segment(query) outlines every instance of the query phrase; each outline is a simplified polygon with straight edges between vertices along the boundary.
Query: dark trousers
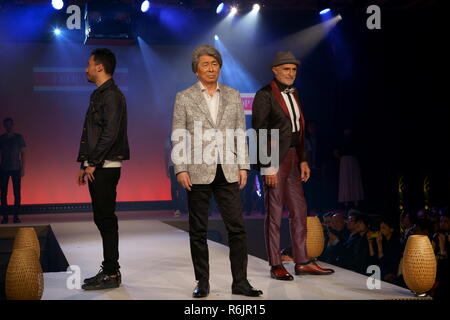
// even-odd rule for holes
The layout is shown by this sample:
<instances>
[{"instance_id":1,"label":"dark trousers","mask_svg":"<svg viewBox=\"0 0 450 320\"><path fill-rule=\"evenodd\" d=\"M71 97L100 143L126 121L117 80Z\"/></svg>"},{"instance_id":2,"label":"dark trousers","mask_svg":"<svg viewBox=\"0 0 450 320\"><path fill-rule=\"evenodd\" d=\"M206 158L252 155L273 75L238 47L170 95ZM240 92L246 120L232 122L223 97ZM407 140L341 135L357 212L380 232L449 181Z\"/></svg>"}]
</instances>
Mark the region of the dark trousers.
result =
<instances>
[{"instance_id":1,"label":"dark trousers","mask_svg":"<svg viewBox=\"0 0 450 320\"><path fill-rule=\"evenodd\" d=\"M194 184L188 192L189 222L190 230L189 230L191 254L195 273L196 280L201 281L209 281L209 258L207 240L208 218L208 209L212 195L214 195L220 213L227 229L230 252L229 255L233 280L233 285L241 284L247 280L247 240L242 210L238 183L228 183L222 171L221 165L218 165L216 175L214 181L210 184Z\"/></svg>"},{"instance_id":2,"label":"dark trousers","mask_svg":"<svg viewBox=\"0 0 450 320\"><path fill-rule=\"evenodd\" d=\"M306 252L306 230L307 206L303 191L300 173L299 160L295 148L290 148L287 154L282 161L277 176L279 184L275 187L269 187L264 183L266 214L265 225L265 238L269 264L273 266L282 264L280 250L280 230L283 208L285 204L289 212L289 218L290 232L292 243L293 258L296 263L306 263L309 259Z\"/></svg>"},{"instance_id":3,"label":"dark trousers","mask_svg":"<svg viewBox=\"0 0 450 320\"><path fill-rule=\"evenodd\" d=\"M119 239L118 232L118 220L115 213L116 201L116 189L120 176L121 168L97 168L94 173L95 180L89 183L89 191L91 196L93 209L94 221L100 232L102 239L104 260L102 264L104 272L109 275L116 274L120 267L118 261L119 257L118 244Z\"/></svg>"},{"instance_id":4,"label":"dark trousers","mask_svg":"<svg viewBox=\"0 0 450 320\"><path fill-rule=\"evenodd\" d=\"M0 192L1 210L4 216L8 216L7 207L8 207L7 200L7 194L8 190L9 178L11 177L12 182L13 186L14 198L14 204L13 211L16 216L19 212L21 201L21 174L20 170L15 170L13 171L0 171Z\"/></svg>"}]
</instances>

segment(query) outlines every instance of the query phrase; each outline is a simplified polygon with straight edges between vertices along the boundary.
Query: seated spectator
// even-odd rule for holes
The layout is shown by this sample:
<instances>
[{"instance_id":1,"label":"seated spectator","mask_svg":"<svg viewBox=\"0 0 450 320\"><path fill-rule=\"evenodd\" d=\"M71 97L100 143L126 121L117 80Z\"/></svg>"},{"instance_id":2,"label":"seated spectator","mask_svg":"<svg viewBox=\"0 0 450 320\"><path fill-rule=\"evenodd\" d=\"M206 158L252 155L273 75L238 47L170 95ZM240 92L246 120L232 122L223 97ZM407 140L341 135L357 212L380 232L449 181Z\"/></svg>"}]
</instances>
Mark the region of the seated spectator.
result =
<instances>
[{"instance_id":1,"label":"seated spectator","mask_svg":"<svg viewBox=\"0 0 450 320\"><path fill-rule=\"evenodd\" d=\"M335 213L331 212L326 212L328 213L323 214L322 219L322 223L324 235L324 243L326 247L326 245L329 239L328 238L328 230L331 225L331 223L332 215Z\"/></svg>"},{"instance_id":2,"label":"seated spectator","mask_svg":"<svg viewBox=\"0 0 450 320\"><path fill-rule=\"evenodd\" d=\"M367 238L367 233L369 230L370 219L366 214L361 214L356 217L355 222L355 229L356 233L348 239L344 245L342 252L338 257L337 260L338 265L344 268L366 275L367 268L370 264L370 259L368 243Z\"/></svg>"},{"instance_id":3,"label":"seated spectator","mask_svg":"<svg viewBox=\"0 0 450 320\"><path fill-rule=\"evenodd\" d=\"M429 237L430 241L431 241L433 227L431 221L426 218L418 218L413 228L412 234L417 235L425 235Z\"/></svg>"},{"instance_id":4,"label":"seated spectator","mask_svg":"<svg viewBox=\"0 0 450 320\"><path fill-rule=\"evenodd\" d=\"M378 233L374 232L368 232L367 235L369 250L372 262L380 267L382 280L393 283L395 281L401 257L401 253L402 249L400 240L393 222L385 218L380 221L380 230Z\"/></svg>"},{"instance_id":5,"label":"seated spectator","mask_svg":"<svg viewBox=\"0 0 450 320\"><path fill-rule=\"evenodd\" d=\"M329 241L326 244L324 252L320 257L319 260L329 263L333 264L337 264L337 258L341 251L344 243L346 242L351 232L346 227L345 215L342 213L335 213L332 217L331 224L327 232Z\"/></svg>"},{"instance_id":6,"label":"seated spectator","mask_svg":"<svg viewBox=\"0 0 450 320\"><path fill-rule=\"evenodd\" d=\"M333 237L336 238L340 241L345 242L350 234L350 233L346 226L346 221L345 214L341 212L337 213L336 213L332 216L331 223L329 230L329 234L331 238L330 232L331 233L335 236Z\"/></svg>"},{"instance_id":7,"label":"seated spectator","mask_svg":"<svg viewBox=\"0 0 450 320\"><path fill-rule=\"evenodd\" d=\"M447 209L441 212L439 228L433 237L432 242L435 252L437 259L437 268L436 281L433 292L429 294L436 300L447 300L450 296L450 270L449 255L448 255L450 247L450 216Z\"/></svg>"},{"instance_id":8,"label":"seated spectator","mask_svg":"<svg viewBox=\"0 0 450 320\"><path fill-rule=\"evenodd\" d=\"M402 246L402 252L403 252L406 245L407 240L410 235L413 234L413 230L416 220L417 220L415 215L411 212L406 212L403 216L402 220L401 221L401 225L403 230L403 234L400 239Z\"/></svg>"},{"instance_id":9,"label":"seated spectator","mask_svg":"<svg viewBox=\"0 0 450 320\"><path fill-rule=\"evenodd\" d=\"M356 210L349 210L346 221L346 226L350 233L349 237L356 233L356 218L362 213Z\"/></svg>"}]
</instances>

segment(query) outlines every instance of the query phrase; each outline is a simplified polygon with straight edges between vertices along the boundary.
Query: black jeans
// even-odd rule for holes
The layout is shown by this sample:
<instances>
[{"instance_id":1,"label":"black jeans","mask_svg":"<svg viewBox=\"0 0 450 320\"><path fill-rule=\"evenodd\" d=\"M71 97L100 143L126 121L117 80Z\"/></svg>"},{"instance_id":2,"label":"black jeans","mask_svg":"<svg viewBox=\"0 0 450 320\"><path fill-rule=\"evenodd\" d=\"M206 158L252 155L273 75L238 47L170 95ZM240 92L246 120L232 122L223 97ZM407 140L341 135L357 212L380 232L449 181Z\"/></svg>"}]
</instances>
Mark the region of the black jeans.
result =
<instances>
[{"instance_id":1,"label":"black jeans","mask_svg":"<svg viewBox=\"0 0 450 320\"><path fill-rule=\"evenodd\" d=\"M7 207L8 207L7 202L7 197L9 178L11 178L13 184L14 198L14 205L13 209L14 215L17 215L19 211L21 202L21 174L20 170L16 170L12 171L0 171L0 192L1 210L4 216L8 216Z\"/></svg>"},{"instance_id":2,"label":"black jeans","mask_svg":"<svg viewBox=\"0 0 450 320\"><path fill-rule=\"evenodd\" d=\"M189 220L190 231L189 229L191 255L195 273L196 280L201 281L209 281L209 256L207 243L208 215L209 206L212 195L215 197L218 207L227 229L230 252L229 256L231 264L231 268L234 285L243 284L247 279L247 240L243 216L238 183L228 183L222 171L221 165L218 165L216 175L214 181L210 184L194 184L188 192Z\"/></svg>"},{"instance_id":3,"label":"black jeans","mask_svg":"<svg viewBox=\"0 0 450 320\"><path fill-rule=\"evenodd\" d=\"M102 239L104 260L102 264L104 273L111 275L116 274L120 267L118 261L119 258L118 245L119 238L118 233L118 221L115 213L116 201L116 189L120 176L121 168L97 168L94 173L95 180L89 183L89 191L91 195L94 221L100 232Z\"/></svg>"}]
</instances>

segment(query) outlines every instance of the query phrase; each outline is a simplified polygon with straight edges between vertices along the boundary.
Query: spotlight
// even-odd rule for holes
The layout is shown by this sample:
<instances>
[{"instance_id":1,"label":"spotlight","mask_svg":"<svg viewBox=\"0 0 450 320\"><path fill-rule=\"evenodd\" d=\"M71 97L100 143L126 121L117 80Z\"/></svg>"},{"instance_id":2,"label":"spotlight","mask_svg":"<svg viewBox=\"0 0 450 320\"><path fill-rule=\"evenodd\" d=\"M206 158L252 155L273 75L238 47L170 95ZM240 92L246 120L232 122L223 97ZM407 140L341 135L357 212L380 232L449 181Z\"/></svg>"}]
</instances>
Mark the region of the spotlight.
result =
<instances>
[{"instance_id":1,"label":"spotlight","mask_svg":"<svg viewBox=\"0 0 450 320\"><path fill-rule=\"evenodd\" d=\"M59 36L61 33L61 29L57 28L53 28L55 29L53 31L54 35Z\"/></svg>"},{"instance_id":2,"label":"spotlight","mask_svg":"<svg viewBox=\"0 0 450 320\"><path fill-rule=\"evenodd\" d=\"M217 6L216 10L216 14L219 14L223 11L224 7L224 3L222 2Z\"/></svg>"},{"instance_id":3,"label":"spotlight","mask_svg":"<svg viewBox=\"0 0 450 320\"><path fill-rule=\"evenodd\" d=\"M257 12L260 10L260 5L256 3L256 4L253 5L252 11Z\"/></svg>"},{"instance_id":4,"label":"spotlight","mask_svg":"<svg viewBox=\"0 0 450 320\"><path fill-rule=\"evenodd\" d=\"M219 40L219 36L216 34L214 37L214 38L217 42Z\"/></svg>"},{"instance_id":5,"label":"spotlight","mask_svg":"<svg viewBox=\"0 0 450 320\"><path fill-rule=\"evenodd\" d=\"M339 14L337 17L338 21L342 20L342 16Z\"/></svg>"},{"instance_id":6,"label":"spotlight","mask_svg":"<svg viewBox=\"0 0 450 320\"><path fill-rule=\"evenodd\" d=\"M230 11L230 15L232 15L232 16L236 14L237 12L237 8L235 7L231 7Z\"/></svg>"},{"instance_id":7,"label":"spotlight","mask_svg":"<svg viewBox=\"0 0 450 320\"><path fill-rule=\"evenodd\" d=\"M150 2L146 0L147 1L143 1L141 5L141 11L144 13L148 11L150 7Z\"/></svg>"},{"instance_id":8,"label":"spotlight","mask_svg":"<svg viewBox=\"0 0 450 320\"><path fill-rule=\"evenodd\" d=\"M52 0L51 3L54 9L59 10L63 8L64 4L63 0Z\"/></svg>"},{"instance_id":9,"label":"spotlight","mask_svg":"<svg viewBox=\"0 0 450 320\"><path fill-rule=\"evenodd\" d=\"M329 10L331 9L327 8L322 10L318 13L321 15L323 15L331 11Z\"/></svg>"}]
</instances>

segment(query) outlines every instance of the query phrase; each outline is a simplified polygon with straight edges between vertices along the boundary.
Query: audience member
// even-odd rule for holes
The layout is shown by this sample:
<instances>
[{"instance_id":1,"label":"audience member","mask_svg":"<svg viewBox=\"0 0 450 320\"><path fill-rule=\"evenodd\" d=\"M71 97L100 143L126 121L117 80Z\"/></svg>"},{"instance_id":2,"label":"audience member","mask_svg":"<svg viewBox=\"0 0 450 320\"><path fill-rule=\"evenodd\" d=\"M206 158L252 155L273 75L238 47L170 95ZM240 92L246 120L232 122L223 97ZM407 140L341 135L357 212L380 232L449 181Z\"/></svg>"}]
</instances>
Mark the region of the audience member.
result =
<instances>
[{"instance_id":1,"label":"audience member","mask_svg":"<svg viewBox=\"0 0 450 320\"><path fill-rule=\"evenodd\" d=\"M380 232L368 232L367 236L369 247L369 251L372 262L380 267L382 280L393 283L396 278L400 261L402 248L400 240L393 222L386 218L381 220L379 228Z\"/></svg>"}]
</instances>

